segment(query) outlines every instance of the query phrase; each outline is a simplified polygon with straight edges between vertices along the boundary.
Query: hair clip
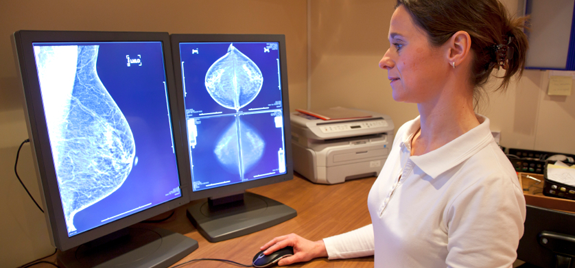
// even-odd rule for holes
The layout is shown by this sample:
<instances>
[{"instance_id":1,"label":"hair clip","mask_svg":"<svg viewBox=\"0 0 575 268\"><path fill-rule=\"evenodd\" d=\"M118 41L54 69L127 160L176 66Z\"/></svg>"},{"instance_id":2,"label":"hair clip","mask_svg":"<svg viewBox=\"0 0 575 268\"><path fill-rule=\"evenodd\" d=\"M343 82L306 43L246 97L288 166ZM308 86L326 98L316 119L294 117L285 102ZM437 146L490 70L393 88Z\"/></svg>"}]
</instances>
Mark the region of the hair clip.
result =
<instances>
[{"instance_id":1,"label":"hair clip","mask_svg":"<svg viewBox=\"0 0 575 268\"><path fill-rule=\"evenodd\" d=\"M501 44L493 45L495 57L494 61L497 63L498 69L502 68L506 70L509 68L509 60L511 60L513 56L514 49L508 45L511 43L513 36L509 36L505 39L507 39L507 44Z\"/></svg>"}]
</instances>

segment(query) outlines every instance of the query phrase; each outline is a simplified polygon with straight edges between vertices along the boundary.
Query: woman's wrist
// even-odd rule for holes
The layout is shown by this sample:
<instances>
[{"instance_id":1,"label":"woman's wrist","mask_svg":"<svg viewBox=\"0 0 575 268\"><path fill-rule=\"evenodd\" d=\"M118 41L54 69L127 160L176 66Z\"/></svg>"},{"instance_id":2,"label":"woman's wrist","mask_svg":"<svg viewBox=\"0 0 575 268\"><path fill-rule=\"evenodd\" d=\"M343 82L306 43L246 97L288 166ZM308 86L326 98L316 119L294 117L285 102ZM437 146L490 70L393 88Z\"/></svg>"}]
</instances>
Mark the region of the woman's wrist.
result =
<instances>
[{"instance_id":1,"label":"woman's wrist","mask_svg":"<svg viewBox=\"0 0 575 268\"><path fill-rule=\"evenodd\" d=\"M326 247L324 242L322 238L321 240L315 241L314 252L314 256L317 258L328 257L328 255Z\"/></svg>"}]
</instances>

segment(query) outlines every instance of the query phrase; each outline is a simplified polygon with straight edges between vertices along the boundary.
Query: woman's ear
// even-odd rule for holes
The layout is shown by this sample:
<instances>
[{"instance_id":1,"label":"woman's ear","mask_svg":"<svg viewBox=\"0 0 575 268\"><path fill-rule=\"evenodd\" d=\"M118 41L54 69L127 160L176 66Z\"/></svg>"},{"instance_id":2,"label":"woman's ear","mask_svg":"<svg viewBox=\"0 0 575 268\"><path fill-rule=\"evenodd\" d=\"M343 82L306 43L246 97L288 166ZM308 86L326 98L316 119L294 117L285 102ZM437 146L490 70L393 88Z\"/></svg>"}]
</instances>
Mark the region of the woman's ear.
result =
<instances>
[{"instance_id":1,"label":"woman's ear","mask_svg":"<svg viewBox=\"0 0 575 268\"><path fill-rule=\"evenodd\" d=\"M448 54L447 56L448 64L452 65L454 68L458 66L467 61L470 56L471 42L471 38L469 34L465 31L457 31L447 42Z\"/></svg>"}]
</instances>

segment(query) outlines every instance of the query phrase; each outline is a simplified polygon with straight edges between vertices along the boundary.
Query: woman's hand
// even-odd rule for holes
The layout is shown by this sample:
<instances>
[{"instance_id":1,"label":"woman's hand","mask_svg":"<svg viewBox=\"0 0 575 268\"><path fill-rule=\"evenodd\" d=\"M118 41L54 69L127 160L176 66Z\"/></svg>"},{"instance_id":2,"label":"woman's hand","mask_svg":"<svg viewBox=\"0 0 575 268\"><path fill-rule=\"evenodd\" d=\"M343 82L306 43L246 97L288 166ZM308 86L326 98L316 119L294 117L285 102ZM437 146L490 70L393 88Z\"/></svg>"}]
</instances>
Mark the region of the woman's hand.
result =
<instances>
[{"instance_id":1,"label":"woman's hand","mask_svg":"<svg viewBox=\"0 0 575 268\"><path fill-rule=\"evenodd\" d=\"M281 266L288 265L299 262L306 262L316 258L328 256L323 240L311 241L294 234L284 235L273 239L260 248L260 250L265 250L264 254L268 255L278 250L288 246L292 246L294 251L294 255L281 259L277 264Z\"/></svg>"}]
</instances>

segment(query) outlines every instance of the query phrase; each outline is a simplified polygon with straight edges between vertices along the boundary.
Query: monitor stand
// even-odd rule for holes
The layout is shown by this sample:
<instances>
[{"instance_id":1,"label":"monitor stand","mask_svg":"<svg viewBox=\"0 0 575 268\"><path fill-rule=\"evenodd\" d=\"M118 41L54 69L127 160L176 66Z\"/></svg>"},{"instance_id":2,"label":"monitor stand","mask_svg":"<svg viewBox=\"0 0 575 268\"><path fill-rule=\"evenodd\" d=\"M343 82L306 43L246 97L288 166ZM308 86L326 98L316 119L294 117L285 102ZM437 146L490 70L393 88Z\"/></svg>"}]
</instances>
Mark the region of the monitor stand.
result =
<instances>
[{"instance_id":1,"label":"monitor stand","mask_svg":"<svg viewBox=\"0 0 575 268\"><path fill-rule=\"evenodd\" d=\"M99 239L95 240L58 254L58 264L62 267L70 268L83 267L167 267L177 262L198 248L197 241L178 233L156 227L140 224L124 229Z\"/></svg>"},{"instance_id":2,"label":"monitor stand","mask_svg":"<svg viewBox=\"0 0 575 268\"><path fill-rule=\"evenodd\" d=\"M247 192L218 199L210 199L206 202L198 202L188 207L187 211L187 215L190 220L202 235L210 242L217 242L241 236L265 229L295 217L297 213L293 208L271 199L263 196Z\"/></svg>"}]
</instances>

